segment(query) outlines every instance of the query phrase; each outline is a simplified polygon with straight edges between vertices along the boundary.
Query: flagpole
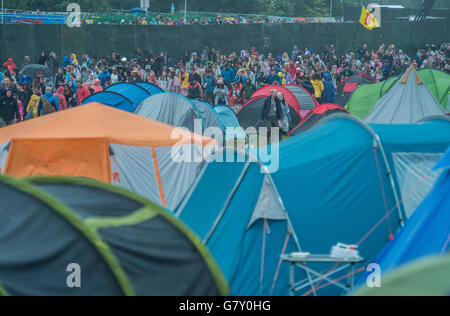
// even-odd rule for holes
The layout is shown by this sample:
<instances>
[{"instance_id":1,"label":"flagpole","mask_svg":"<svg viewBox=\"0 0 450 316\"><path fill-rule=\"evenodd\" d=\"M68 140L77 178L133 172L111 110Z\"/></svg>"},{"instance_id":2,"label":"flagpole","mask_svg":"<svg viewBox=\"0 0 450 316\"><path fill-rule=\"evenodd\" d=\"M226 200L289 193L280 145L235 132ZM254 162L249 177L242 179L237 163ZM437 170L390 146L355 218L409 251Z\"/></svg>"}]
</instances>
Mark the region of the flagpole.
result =
<instances>
[{"instance_id":1,"label":"flagpole","mask_svg":"<svg viewBox=\"0 0 450 316\"><path fill-rule=\"evenodd\" d=\"M332 16L332 12L333 0L330 0L330 19Z\"/></svg>"}]
</instances>

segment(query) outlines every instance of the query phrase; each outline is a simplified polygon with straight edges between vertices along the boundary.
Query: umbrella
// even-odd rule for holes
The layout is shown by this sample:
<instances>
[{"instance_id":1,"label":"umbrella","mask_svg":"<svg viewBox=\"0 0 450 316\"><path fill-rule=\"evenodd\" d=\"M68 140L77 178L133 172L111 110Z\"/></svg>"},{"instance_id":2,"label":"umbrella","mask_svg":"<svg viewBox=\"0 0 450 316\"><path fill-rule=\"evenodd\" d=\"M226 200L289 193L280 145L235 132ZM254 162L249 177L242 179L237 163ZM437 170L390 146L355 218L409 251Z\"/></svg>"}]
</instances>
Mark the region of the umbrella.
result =
<instances>
[{"instance_id":1,"label":"umbrella","mask_svg":"<svg viewBox=\"0 0 450 316\"><path fill-rule=\"evenodd\" d=\"M120 69L120 68L124 70L128 69L127 68L126 66L119 64L112 66L111 69L116 69L114 68L119 69Z\"/></svg>"},{"instance_id":2,"label":"umbrella","mask_svg":"<svg viewBox=\"0 0 450 316\"><path fill-rule=\"evenodd\" d=\"M52 72L49 67L37 64L32 64L24 67L21 72L21 75L26 76L33 77L31 78L38 77L52 77Z\"/></svg>"}]
</instances>

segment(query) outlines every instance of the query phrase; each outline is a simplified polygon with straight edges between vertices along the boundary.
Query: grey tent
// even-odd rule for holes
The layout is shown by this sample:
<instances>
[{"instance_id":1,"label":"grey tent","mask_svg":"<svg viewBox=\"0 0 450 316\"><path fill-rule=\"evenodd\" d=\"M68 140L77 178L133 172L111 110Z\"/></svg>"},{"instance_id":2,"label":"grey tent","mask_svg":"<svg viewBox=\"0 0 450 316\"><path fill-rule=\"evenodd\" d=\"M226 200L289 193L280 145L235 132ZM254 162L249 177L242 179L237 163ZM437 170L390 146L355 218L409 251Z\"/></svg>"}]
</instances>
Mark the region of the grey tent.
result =
<instances>
[{"instance_id":1,"label":"grey tent","mask_svg":"<svg viewBox=\"0 0 450 316\"><path fill-rule=\"evenodd\" d=\"M246 138L246 134L244 130L240 127L237 115L235 111L230 107L226 105L218 105L213 108L219 116L220 119L227 129L226 138ZM231 128L232 134L228 132Z\"/></svg>"},{"instance_id":2,"label":"grey tent","mask_svg":"<svg viewBox=\"0 0 450 316\"><path fill-rule=\"evenodd\" d=\"M182 127L194 132L195 125L195 121L199 119L201 132L203 131L203 121L202 114L199 108L187 98L175 93L159 93L146 99L140 104L135 113L138 115L161 122L177 127Z\"/></svg>"},{"instance_id":3,"label":"grey tent","mask_svg":"<svg viewBox=\"0 0 450 316\"><path fill-rule=\"evenodd\" d=\"M412 124L428 116L441 115L446 114L439 102L435 99L422 80L413 66L411 66L404 75L401 80L396 83L394 87L380 99L364 119L365 123L384 124Z\"/></svg>"},{"instance_id":4,"label":"grey tent","mask_svg":"<svg viewBox=\"0 0 450 316\"><path fill-rule=\"evenodd\" d=\"M225 126L219 117L219 115L214 111L213 107L206 102L198 100L192 100L192 103L196 105L196 107L200 110L203 120L205 129L213 127L216 128L220 129L221 131L225 131Z\"/></svg>"},{"instance_id":5,"label":"grey tent","mask_svg":"<svg viewBox=\"0 0 450 316\"><path fill-rule=\"evenodd\" d=\"M131 192L92 180L77 178L40 178L25 180L18 180L1 176L0 182L0 295L43 296L51 295L66 296L114 296L133 295L154 296L158 295L183 296L224 295L228 294L228 286L213 258L193 233L177 219L157 205ZM76 272L79 276L80 287L68 285L76 285Z\"/></svg>"}]
</instances>

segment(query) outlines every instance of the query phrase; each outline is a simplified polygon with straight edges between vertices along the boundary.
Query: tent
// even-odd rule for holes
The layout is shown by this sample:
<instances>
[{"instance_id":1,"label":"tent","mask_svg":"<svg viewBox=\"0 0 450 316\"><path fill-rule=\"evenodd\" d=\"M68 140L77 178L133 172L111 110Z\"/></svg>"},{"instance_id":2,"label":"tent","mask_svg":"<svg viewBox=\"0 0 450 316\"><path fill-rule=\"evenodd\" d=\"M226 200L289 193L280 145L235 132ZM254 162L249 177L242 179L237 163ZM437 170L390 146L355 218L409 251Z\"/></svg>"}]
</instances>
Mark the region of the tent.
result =
<instances>
[{"instance_id":1,"label":"tent","mask_svg":"<svg viewBox=\"0 0 450 316\"><path fill-rule=\"evenodd\" d=\"M93 94L84 99L82 103L83 105L94 102L104 104L112 107L118 109L123 110L127 112L132 113L136 110L136 106L131 100L124 96L118 93L110 91L105 91Z\"/></svg>"},{"instance_id":2,"label":"tent","mask_svg":"<svg viewBox=\"0 0 450 316\"><path fill-rule=\"evenodd\" d=\"M294 109L302 117L318 104L314 97L305 89L301 87L293 85L287 85L283 86L279 85L269 85L263 87L259 89L253 94L249 100L259 97L269 97L272 89L276 90L280 93L284 94L286 101L290 107Z\"/></svg>"},{"instance_id":3,"label":"tent","mask_svg":"<svg viewBox=\"0 0 450 316\"><path fill-rule=\"evenodd\" d=\"M281 142L279 146L279 168L271 169L272 177L285 206L299 240L302 250L314 254L329 254L332 247L340 242L351 245L357 245L361 256L367 261L373 260L388 243L400 228L401 219L405 215L396 207L399 203L400 199L394 188L390 167L386 161L382 143L372 129L357 119L349 115L333 114L321 121L315 128ZM322 282L316 285L318 295L336 295L342 293L334 286L325 286L329 282ZM311 267L319 271L326 272L337 268L331 264L312 264ZM339 272L335 278L343 277L345 273ZM312 290L300 294L315 294ZM355 270L361 269L361 265L356 265ZM362 273L354 275L357 280Z\"/></svg>"},{"instance_id":4,"label":"tent","mask_svg":"<svg viewBox=\"0 0 450 316\"><path fill-rule=\"evenodd\" d=\"M450 187L450 146L446 154L435 167L435 172L442 171L442 173L432 190L396 237L383 251L374 262L380 265L382 273L386 273L400 266L421 258L432 255L438 255L447 253L450 248Z\"/></svg>"},{"instance_id":5,"label":"tent","mask_svg":"<svg viewBox=\"0 0 450 316\"><path fill-rule=\"evenodd\" d=\"M300 86L294 85L285 85L284 87L291 91L295 96L299 103L301 108L300 110L300 114L302 117L304 116L311 110L318 105L318 103L314 96L307 90L304 88Z\"/></svg>"},{"instance_id":6,"label":"tent","mask_svg":"<svg viewBox=\"0 0 450 316\"><path fill-rule=\"evenodd\" d=\"M373 109L378 100L382 97L399 81L400 77L392 77L380 83L362 86L356 89L352 95L347 105L347 108L352 115L362 119ZM440 71L428 69L422 69L417 71L420 77L424 82L428 89L439 102L444 109L445 110L450 111L446 105L449 91L450 93L450 75Z\"/></svg>"},{"instance_id":7,"label":"tent","mask_svg":"<svg viewBox=\"0 0 450 316\"><path fill-rule=\"evenodd\" d=\"M411 66L404 75L401 80L396 83L377 103L374 108L370 111L364 119L365 123L390 124L409 124L414 123L425 117L435 115L441 115L445 114L444 110L425 85L413 66Z\"/></svg>"},{"instance_id":8,"label":"tent","mask_svg":"<svg viewBox=\"0 0 450 316\"><path fill-rule=\"evenodd\" d=\"M84 106L52 114L4 128L0 129L0 153L1 173L15 177L36 176L72 176L85 177L119 185L140 194L161 205L173 208L183 196L196 176L202 160L199 154L202 150L201 146L211 145L211 140L164 124L96 103L91 103ZM180 161L175 160L181 155Z\"/></svg>"},{"instance_id":9,"label":"tent","mask_svg":"<svg viewBox=\"0 0 450 316\"><path fill-rule=\"evenodd\" d=\"M354 294L356 296L448 296L450 292L450 255L444 256L432 257L416 261L398 269L386 275L382 280L382 287L378 288L373 288L363 287Z\"/></svg>"},{"instance_id":10,"label":"tent","mask_svg":"<svg viewBox=\"0 0 450 316\"><path fill-rule=\"evenodd\" d=\"M289 136L294 136L299 134L314 127L320 120L327 116L331 114L338 113L349 113L344 108L336 104L323 104L316 107L305 116L301 121L289 134Z\"/></svg>"},{"instance_id":11,"label":"tent","mask_svg":"<svg viewBox=\"0 0 450 316\"><path fill-rule=\"evenodd\" d=\"M164 92L161 88L153 84L145 82L137 82L135 84L145 89L152 95L153 95Z\"/></svg>"},{"instance_id":12,"label":"tent","mask_svg":"<svg viewBox=\"0 0 450 316\"><path fill-rule=\"evenodd\" d=\"M213 255L230 285L232 295L242 296L269 295L288 295L288 264L280 262L280 254L298 251L298 245L296 236L277 190L269 173L264 173L265 167L245 154L228 151L215 157L215 161L206 164L196 182L176 211L176 215L197 234Z\"/></svg>"},{"instance_id":13,"label":"tent","mask_svg":"<svg viewBox=\"0 0 450 316\"><path fill-rule=\"evenodd\" d=\"M450 75L442 71L435 70L429 69L422 69L418 71L420 76L426 85L429 90L438 101L445 110L450 111L450 109L448 106L448 96L450 92Z\"/></svg>"},{"instance_id":14,"label":"tent","mask_svg":"<svg viewBox=\"0 0 450 316\"><path fill-rule=\"evenodd\" d=\"M246 138L246 135L244 130L240 127L239 123L238 118L235 111L230 107L226 105L218 105L214 107L214 108L220 119L226 128L230 128L234 129L232 134L226 133L226 138Z\"/></svg>"},{"instance_id":15,"label":"tent","mask_svg":"<svg viewBox=\"0 0 450 316\"><path fill-rule=\"evenodd\" d=\"M252 127L265 127L264 122L262 122L262 116L265 100L266 102L267 97L256 97L251 99L241 108L237 114L239 121L240 125L245 129ZM291 117L290 128L291 129L298 125L301 120L301 118L297 110L288 103L290 107L290 113Z\"/></svg>"},{"instance_id":16,"label":"tent","mask_svg":"<svg viewBox=\"0 0 450 316\"><path fill-rule=\"evenodd\" d=\"M366 85L375 83L375 81L369 77L363 74L358 74L349 77L343 81L337 86L336 91L336 104L342 106L346 106L351 97L354 91L359 87Z\"/></svg>"},{"instance_id":17,"label":"tent","mask_svg":"<svg viewBox=\"0 0 450 316\"><path fill-rule=\"evenodd\" d=\"M7 295L34 296L62 295L67 296L121 296L125 295L158 296L162 295L183 296L226 295L228 291L226 282L215 261L194 234L183 224L162 208L131 192L92 180L71 178L39 178L27 180L20 180L0 176L0 197L3 202L0 206L0 293ZM69 287L66 282L76 282L72 277L78 267L81 276L80 287Z\"/></svg>"},{"instance_id":18,"label":"tent","mask_svg":"<svg viewBox=\"0 0 450 316\"><path fill-rule=\"evenodd\" d=\"M193 102L185 97L175 93L166 92L157 94L146 99L140 104L135 113L138 115L171 125L177 127L183 127L193 132L201 133L206 127L204 123L202 112ZM195 129L196 120L198 120L199 126Z\"/></svg>"},{"instance_id":19,"label":"tent","mask_svg":"<svg viewBox=\"0 0 450 316\"><path fill-rule=\"evenodd\" d=\"M205 128L216 128L222 131L223 132L225 132L225 126L221 120L219 116L212 106L206 102L198 100L192 100L192 101L200 111L202 116Z\"/></svg>"},{"instance_id":20,"label":"tent","mask_svg":"<svg viewBox=\"0 0 450 316\"><path fill-rule=\"evenodd\" d=\"M92 95L85 99L81 104L87 104L92 102L96 102L117 108L132 113L134 113L141 102L152 95L163 92L160 88L149 83L118 83L107 88L103 91Z\"/></svg>"},{"instance_id":21,"label":"tent","mask_svg":"<svg viewBox=\"0 0 450 316\"><path fill-rule=\"evenodd\" d=\"M136 84L128 83L119 83L111 86L105 89L105 91L110 91L118 93L126 97L133 102L133 104L137 106L138 105L144 100L150 96L153 95L146 89Z\"/></svg>"},{"instance_id":22,"label":"tent","mask_svg":"<svg viewBox=\"0 0 450 316\"><path fill-rule=\"evenodd\" d=\"M419 124L399 125L382 125L376 124L371 126L382 142L386 155L387 160L392 169L392 173L398 192L403 196L401 207L404 210L406 218L410 217L429 193L438 178L439 174L431 171L437 163L443 156L450 144L450 118L443 116L429 119Z\"/></svg>"}]
</instances>

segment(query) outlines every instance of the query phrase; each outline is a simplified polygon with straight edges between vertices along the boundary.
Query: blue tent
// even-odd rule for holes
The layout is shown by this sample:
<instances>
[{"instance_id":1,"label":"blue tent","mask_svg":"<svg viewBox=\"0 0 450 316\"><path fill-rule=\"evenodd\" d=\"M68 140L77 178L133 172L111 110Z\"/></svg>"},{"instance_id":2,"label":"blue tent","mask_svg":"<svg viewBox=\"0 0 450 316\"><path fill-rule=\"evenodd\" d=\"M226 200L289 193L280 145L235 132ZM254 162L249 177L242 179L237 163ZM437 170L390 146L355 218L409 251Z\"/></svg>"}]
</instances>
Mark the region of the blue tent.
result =
<instances>
[{"instance_id":1,"label":"blue tent","mask_svg":"<svg viewBox=\"0 0 450 316\"><path fill-rule=\"evenodd\" d=\"M96 93L86 98L82 103L84 105L89 103L96 102L113 107L119 109L132 113L136 110L136 107L131 100L120 94L115 92L109 91L105 91Z\"/></svg>"},{"instance_id":2,"label":"blue tent","mask_svg":"<svg viewBox=\"0 0 450 316\"><path fill-rule=\"evenodd\" d=\"M144 100L150 96L151 96L151 93L149 92L144 88L138 85L130 83L120 83L111 86L104 90L107 91L115 92L124 96L133 102L133 104L137 106Z\"/></svg>"},{"instance_id":3,"label":"blue tent","mask_svg":"<svg viewBox=\"0 0 450 316\"><path fill-rule=\"evenodd\" d=\"M447 152L435 167L435 171L439 171L443 170L441 175L430 193L418 208L404 227L392 242L388 245L374 262L380 265L381 271L384 274L413 261L427 256L443 254L449 252L450 242L450 155L450 146Z\"/></svg>"},{"instance_id":4,"label":"blue tent","mask_svg":"<svg viewBox=\"0 0 450 316\"><path fill-rule=\"evenodd\" d=\"M392 169L397 191L402 197L402 201L401 208L405 211L406 219L410 217L431 190L439 175L431 172L436 163L441 159L450 143L450 118L440 117L435 118L418 124L402 125L371 125L376 134L380 137L382 143L389 163Z\"/></svg>"},{"instance_id":5,"label":"blue tent","mask_svg":"<svg viewBox=\"0 0 450 316\"><path fill-rule=\"evenodd\" d=\"M352 245L358 245L360 254L366 260L371 260L376 257L400 228L400 213L395 207L398 203L390 177L390 171L383 154L383 148L377 137L369 127L360 121L350 116L333 115L311 130L280 143L279 154L279 167L272 161L273 178L290 217L302 250L314 254L329 254L332 247L340 242ZM336 287L328 286L317 291L317 295L336 295L341 293ZM312 264L311 267L317 270L326 272L334 267L330 264ZM338 279L346 273L335 275ZM361 277L358 273L355 278Z\"/></svg>"},{"instance_id":6,"label":"blue tent","mask_svg":"<svg viewBox=\"0 0 450 316\"><path fill-rule=\"evenodd\" d=\"M219 105L214 107L214 109L219 116L226 129L227 128L233 128L235 132L236 135L226 133L226 138L246 138L246 135L244 130L240 127L238 119L236 114L234 110L230 107L226 105Z\"/></svg>"},{"instance_id":7,"label":"blue tent","mask_svg":"<svg viewBox=\"0 0 450 316\"><path fill-rule=\"evenodd\" d=\"M164 91L162 89L155 85L150 83L144 82L139 82L135 84L145 89L152 95L158 94L159 93L163 93Z\"/></svg>"},{"instance_id":8,"label":"blue tent","mask_svg":"<svg viewBox=\"0 0 450 316\"><path fill-rule=\"evenodd\" d=\"M184 200L176 210L176 215L194 231L208 248L223 272L231 287L231 295L247 296L262 295L288 295L288 265L280 261L280 254L298 251L298 245L295 233L291 228L290 222L278 193L269 174L262 173L264 167L256 162L251 162L246 155L238 155L231 151L231 157L235 162L225 162L215 161L206 165ZM223 161L229 152L224 156L218 155Z\"/></svg>"}]
</instances>

